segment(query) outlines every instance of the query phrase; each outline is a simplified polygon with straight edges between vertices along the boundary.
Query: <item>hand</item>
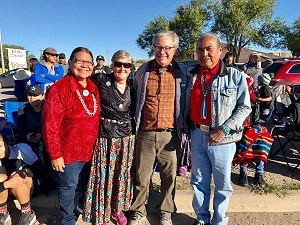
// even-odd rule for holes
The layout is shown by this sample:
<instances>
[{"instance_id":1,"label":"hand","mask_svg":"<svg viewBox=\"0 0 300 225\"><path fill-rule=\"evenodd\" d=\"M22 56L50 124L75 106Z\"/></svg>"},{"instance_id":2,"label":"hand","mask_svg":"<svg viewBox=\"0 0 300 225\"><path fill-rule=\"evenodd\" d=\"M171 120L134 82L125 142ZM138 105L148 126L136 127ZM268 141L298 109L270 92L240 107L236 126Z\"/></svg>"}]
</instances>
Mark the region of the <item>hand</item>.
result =
<instances>
[{"instance_id":1,"label":"hand","mask_svg":"<svg viewBox=\"0 0 300 225\"><path fill-rule=\"evenodd\" d=\"M26 137L26 138L28 142L37 143L41 140L42 137L40 133L38 133L35 135L34 136L32 131L31 133L28 133Z\"/></svg>"},{"instance_id":2,"label":"hand","mask_svg":"<svg viewBox=\"0 0 300 225\"><path fill-rule=\"evenodd\" d=\"M64 171L65 166L63 157L60 157L60 158L53 160L51 160L51 162L53 170L61 172L65 172Z\"/></svg>"},{"instance_id":3,"label":"hand","mask_svg":"<svg viewBox=\"0 0 300 225\"><path fill-rule=\"evenodd\" d=\"M25 178L22 178L18 172L13 172L7 181L5 181L5 188L19 188L23 186L25 182Z\"/></svg>"},{"instance_id":4,"label":"hand","mask_svg":"<svg viewBox=\"0 0 300 225\"><path fill-rule=\"evenodd\" d=\"M45 74L41 74L41 77L45 77Z\"/></svg>"},{"instance_id":5,"label":"hand","mask_svg":"<svg viewBox=\"0 0 300 225\"><path fill-rule=\"evenodd\" d=\"M211 131L210 135L208 136L207 140L210 144L214 144L219 143L224 139L225 135L225 134L220 127L219 129L218 129Z\"/></svg>"}]
</instances>

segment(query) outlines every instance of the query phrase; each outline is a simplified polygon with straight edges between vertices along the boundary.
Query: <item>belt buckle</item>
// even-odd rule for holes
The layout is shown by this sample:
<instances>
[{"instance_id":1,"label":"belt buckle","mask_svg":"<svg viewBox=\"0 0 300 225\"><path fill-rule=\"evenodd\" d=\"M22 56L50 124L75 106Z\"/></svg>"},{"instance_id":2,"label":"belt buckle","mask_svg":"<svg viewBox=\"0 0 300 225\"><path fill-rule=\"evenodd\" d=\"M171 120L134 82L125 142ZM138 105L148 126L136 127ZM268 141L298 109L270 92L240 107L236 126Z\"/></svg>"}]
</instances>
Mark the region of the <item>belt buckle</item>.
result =
<instances>
[{"instance_id":1,"label":"belt buckle","mask_svg":"<svg viewBox=\"0 0 300 225\"><path fill-rule=\"evenodd\" d=\"M200 124L200 130L205 132L209 132L209 130L210 130L208 125L204 125Z\"/></svg>"}]
</instances>

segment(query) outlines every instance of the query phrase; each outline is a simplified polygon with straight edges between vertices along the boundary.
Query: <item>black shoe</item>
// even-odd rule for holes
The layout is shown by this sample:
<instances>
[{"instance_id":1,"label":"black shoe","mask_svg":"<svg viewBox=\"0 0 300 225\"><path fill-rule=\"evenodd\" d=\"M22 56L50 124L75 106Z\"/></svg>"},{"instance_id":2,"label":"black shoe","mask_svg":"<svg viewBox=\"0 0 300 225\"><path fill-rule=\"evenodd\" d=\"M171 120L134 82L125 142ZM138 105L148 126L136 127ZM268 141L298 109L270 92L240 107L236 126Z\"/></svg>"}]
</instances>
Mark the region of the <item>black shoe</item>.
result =
<instances>
[{"instance_id":1,"label":"black shoe","mask_svg":"<svg viewBox=\"0 0 300 225\"><path fill-rule=\"evenodd\" d=\"M263 188L264 188L266 184L264 178L263 179L263 174L261 173L256 173L255 176L255 180L258 185Z\"/></svg>"},{"instance_id":2,"label":"black shoe","mask_svg":"<svg viewBox=\"0 0 300 225\"><path fill-rule=\"evenodd\" d=\"M244 186L244 187L249 185L248 180L247 173L241 173L240 176L239 180L242 186Z\"/></svg>"},{"instance_id":3,"label":"black shoe","mask_svg":"<svg viewBox=\"0 0 300 225\"><path fill-rule=\"evenodd\" d=\"M210 222L206 223L200 222L196 220L195 220L193 224L191 225L211 225L211 223Z\"/></svg>"}]
</instances>

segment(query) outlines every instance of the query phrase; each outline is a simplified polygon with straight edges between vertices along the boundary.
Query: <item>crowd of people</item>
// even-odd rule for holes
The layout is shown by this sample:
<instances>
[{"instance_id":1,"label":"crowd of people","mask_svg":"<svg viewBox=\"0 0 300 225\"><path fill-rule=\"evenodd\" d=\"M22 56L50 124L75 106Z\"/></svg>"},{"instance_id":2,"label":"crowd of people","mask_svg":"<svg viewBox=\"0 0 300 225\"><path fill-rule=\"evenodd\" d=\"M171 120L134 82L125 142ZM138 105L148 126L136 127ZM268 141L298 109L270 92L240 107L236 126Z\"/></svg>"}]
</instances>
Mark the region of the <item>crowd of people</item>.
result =
<instances>
[{"instance_id":1,"label":"crowd of people","mask_svg":"<svg viewBox=\"0 0 300 225\"><path fill-rule=\"evenodd\" d=\"M268 87L270 76L261 73L263 68L272 63L271 59L258 53L251 53L243 71L235 66L232 52L227 52L223 60L220 59L223 50L218 36L208 33L200 36L195 49L199 64L187 68L173 58L179 46L179 38L175 32L164 30L154 34L152 42L154 58L138 68L134 77L130 76L134 67L130 54L124 50L119 50L112 55L112 69L104 65L105 60L102 55L97 55L95 67L93 53L85 47L74 48L67 62L65 53L58 54L55 48L49 47L43 51L43 60L30 59L30 75L17 77L18 101L29 101L19 109L17 120L18 144L10 146L6 136L0 132L0 224L6 224L10 218L7 208L8 195L16 196L21 205L21 215L19 224L33 224L36 217L30 206L31 191L35 179L40 179L50 185L49 179L45 181L41 177L46 176L57 185L62 225L76 225L77 213L81 213L84 221L93 224L108 225L111 220L119 225L140 225L147 215L146 205L148 201L153 165L157 162L161 180L161 196L160 203L157 207L160 217L160 225L172 225L172 214L176 209L174 200L178 167L183 168L185 174L187 167L181 163L182 138L187 139L189 166L191 166L191 185L194 191L193 206L196 216L193 225L221 225L229 223L226 214L230 196L233 192L231 185L231 164L236 152L236 143L242 138L244 123L253 109L250 98L251 94L247 81L250 77L254 82L252 86L256 101L261 103L262 115L267 116L270 111L267 104L272 100ZM258 185L263 185L263 162L257 164ZM212 178L215 185L213 203L213 216L209 210ZM241 162L241 183L246 186L246 175L247 165ZM76 206L74 200L79 182L81 189L81 195ZM45 173L44 175L32 168L37 162ZM25 157L16 159L14 154L18 149ZM8 167L6 161L15 160L16 167ZM132 211L131 217L127 218L123 212ZM256 60L260 56L267 61L260 63ZM33 156L28 162L29 155Z\"/></svg>"}]
</instances>

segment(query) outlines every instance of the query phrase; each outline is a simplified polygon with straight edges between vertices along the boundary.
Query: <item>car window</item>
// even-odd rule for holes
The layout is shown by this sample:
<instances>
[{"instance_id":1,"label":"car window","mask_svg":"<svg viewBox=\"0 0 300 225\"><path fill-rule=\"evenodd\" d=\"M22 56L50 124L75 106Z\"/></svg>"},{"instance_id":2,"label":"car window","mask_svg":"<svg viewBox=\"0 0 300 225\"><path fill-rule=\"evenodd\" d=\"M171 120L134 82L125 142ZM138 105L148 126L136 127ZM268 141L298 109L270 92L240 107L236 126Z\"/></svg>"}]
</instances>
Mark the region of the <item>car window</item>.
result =
<instances>
[{"instance_id":1,"label":"car window","mask_svg":"<svg viewBox=\"0 0 300 225\"><path fill-rule=\"evenodd\" d=\"M299 74L300 72L300 64L295 64L295 66L294 64L288 72L289 73L295 73Z\"/></svg>"},{"instance_id":2,"label":"car window","mask_svg":"<svg viewBox=\"0 0 300 225\"><path fill-rule=\"evenodd\" d=\"M262 71L265 73L272 73L276 74L278 71L284 64L280 63L273 63L273 64L267 67Z\"/></svg>"}]
</instances>

